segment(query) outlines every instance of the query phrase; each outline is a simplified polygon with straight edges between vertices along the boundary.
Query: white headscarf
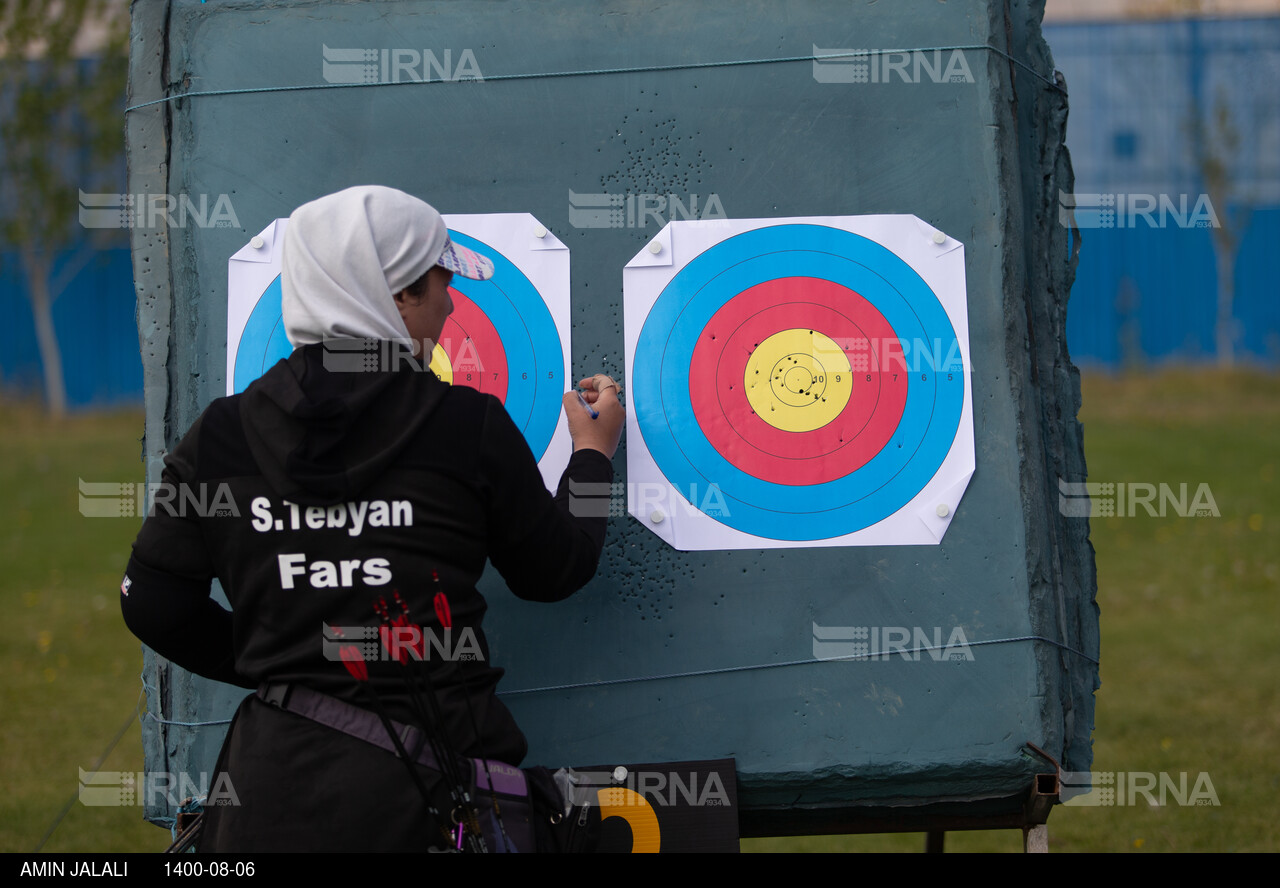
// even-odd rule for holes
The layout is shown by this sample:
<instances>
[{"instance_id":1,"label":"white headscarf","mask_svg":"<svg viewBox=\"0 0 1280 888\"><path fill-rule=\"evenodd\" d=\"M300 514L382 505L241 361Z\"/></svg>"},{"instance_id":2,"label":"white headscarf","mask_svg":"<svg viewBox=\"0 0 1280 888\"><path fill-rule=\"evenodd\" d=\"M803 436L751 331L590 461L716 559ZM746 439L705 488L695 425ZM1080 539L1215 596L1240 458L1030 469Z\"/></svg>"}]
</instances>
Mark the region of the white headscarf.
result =
<instances>
[{"instance_id":1,"label":"white headscarf","mask_svg":"<svg viewBox=\"0 0 1280 888\"><path fill-rule=\"evenodd\" d=\"M356 186L300 206L290 217L283 242L282 311L286 334L295 348L331 339L381 339L409 343L410 337L392 295L408 287L438 262L449 244L448 231L439 213L427 203L404 192L384 186Z\"/></svg>"}]
</instances>

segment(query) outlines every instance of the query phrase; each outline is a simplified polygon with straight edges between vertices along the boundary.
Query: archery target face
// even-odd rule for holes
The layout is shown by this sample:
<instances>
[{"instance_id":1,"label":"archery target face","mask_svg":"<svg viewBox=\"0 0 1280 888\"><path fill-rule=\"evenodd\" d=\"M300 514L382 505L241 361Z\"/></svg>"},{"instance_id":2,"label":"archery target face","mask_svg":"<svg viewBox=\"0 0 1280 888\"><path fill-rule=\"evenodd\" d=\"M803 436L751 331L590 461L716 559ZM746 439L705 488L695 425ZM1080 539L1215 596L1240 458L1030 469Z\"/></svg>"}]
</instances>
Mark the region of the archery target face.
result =
<instances>
[{"instance_id":1,"label":"archery target face","mask_svg":"<svg viewBox=\"0 0 1280 888\"><path fill-rule=\"evenodd\" d=\"M431 353L430 369L446 383L469 386L498 397L523 433L550 486L556 485L571 448L561 409L561 397L567 384L569 251L527 213L490 216L445 216L452 240L492 258L496 273L489 281L475 281L454 275L449 290L454 306ZM280 247L287 220L277 220L231 259L229 274L227 394L238 393L292 351L281 317ZM349 356L355 363L367 358L377 364L377 355L360 353Z\"/></svg>"},{"instance_id":2,"label":"archery target face","mask_svg":"<svg viewBox=\"0 0 1280 888\"><path fill-rule=\"evenodd\" d=\"M629 430L629 511L678 548L758 548L771 546L938 543L973 468L972 425L968 383L962 247L913 217L846 217L837 219L671 223L655 241L662 249L642 251L624 273L627 314L628 374L634 417Z\"/></svg>"}]
</instances>

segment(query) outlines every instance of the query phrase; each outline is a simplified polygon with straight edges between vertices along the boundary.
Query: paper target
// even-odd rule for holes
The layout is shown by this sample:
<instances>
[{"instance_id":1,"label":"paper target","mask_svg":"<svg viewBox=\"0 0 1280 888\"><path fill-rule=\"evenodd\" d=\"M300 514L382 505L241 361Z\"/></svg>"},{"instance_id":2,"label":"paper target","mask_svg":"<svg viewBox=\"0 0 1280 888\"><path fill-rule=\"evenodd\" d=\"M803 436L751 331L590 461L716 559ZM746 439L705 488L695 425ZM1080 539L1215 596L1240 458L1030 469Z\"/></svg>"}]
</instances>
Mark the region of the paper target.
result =
<instances>
[{"instance_id":1,"label":"paper target","mask_svg":"<svg viewBox=\"0 0 1280 888\"><path fill-rule=\"evenodd\" d=\"M494 261L495 273L487 282L454 277L449 290L455 305L431 354L430 369L445 382L472 387L498 397L525 436L550 488L554 488L572 449L561 407L561 396L568 386L569 322L569 254L566 247L528 214L444 216L454 242L482 253ZM227 394L238 393L292 351L281 318L280 254L287 218L274 222L232 257L229 266Z\"/></svg>"},{"instance_id":2,"label":"paper target","mask_svg":"<svg viewBox=\"0 0 1280 888\"><path fill-rule=\"evenodd\" d=\"M240 392L278 361L288 357L292 349L285 332L282 317L282 294L280 276L276 274L255 303L242 332L229 377L234 383L233 387L229 387L228 394Z\"/></svg>"},{"instance_id":3,"label":"paper target","mask_svg":"<svg viewBox=\"0 0 1280 888\"><path fill-rule=\"evenodd\" d=\"M628 431L629 512L673 545L683 549L939 543L973 470L972 420L962 245L910 216L670 223L623 273L627 323L627 372L633 409Z\"/></svg>"}]
</instances>

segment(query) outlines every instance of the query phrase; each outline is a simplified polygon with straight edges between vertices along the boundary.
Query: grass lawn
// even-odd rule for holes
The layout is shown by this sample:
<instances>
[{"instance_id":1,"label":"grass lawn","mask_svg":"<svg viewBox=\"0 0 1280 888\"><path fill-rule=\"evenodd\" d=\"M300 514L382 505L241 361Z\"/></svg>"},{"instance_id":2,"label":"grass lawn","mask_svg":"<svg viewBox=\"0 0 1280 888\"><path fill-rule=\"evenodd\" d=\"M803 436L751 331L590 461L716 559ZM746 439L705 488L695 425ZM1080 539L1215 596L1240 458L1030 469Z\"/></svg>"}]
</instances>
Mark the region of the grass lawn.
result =
<instances>
[{"instance_id":1,"label":"grass lawn","mask_svg":"<svg viewBox=\"0 0 1280 888\"><path fill-rule=\"evenodd\" d=\"M1121 806L1058 806L1049 820L1050 849L1057 851L1280 851L1280 769L1273 752L1280 744L1280 507L1276 471L1280 458L1280 375L1196 371L1133 377L1085 376L1083 414L1090 481L1196 487L1206 483L1220 517L1149 516L1139 504L1135 515L1093 519L1091 533L1097 553L1102 630L1102 687L1097 695L1094 772L1187 774L1189 790L1203 771L1220 805L1151 805L1143 798ZM0 801L0 851L32 851L58 823L42 848L52 851L160 850L169 843L168 831L142 822L138 807L88 807L76 801L79 770L141 771L142 761L138 717L141 653L119 618L116 591L139 518L89 519L79 515L77 481L141 481L140 411L78 416L55 424L30 405L0 404L0 495L8 506L0 515L0 611L10 628L0 643L0 665L7 679L0 759L6 791ZM759 839L743 842L744 850L920 851L923 835ZM949 833L948 851L1020 851L1019 832Z\"/></svg>"},{"instance_id":2,"label":"grass lawn","mask_svg":"<svg viewBox=\"0 0 1280 888\"><path fill-rule=\"evenodd\" d=\"M0 756L5 791L0 798L0 851L34 851L65 809L65 815L42 849L49 851L161 850L168 845L168 831L142 821L139 807L88 807L76 801L80 770L142 771L141 731L135 712L140 697L141 646L122 625L117 590L140 518L87 519L78 512L78 481L141 481L142 411L72 417L52 423L33 404L0 404L0 498L8 506L0 512L0 610L9 629L0 641L0 667L4 673L5 700ZM103 757L122 726L125 733L108 756Z\"/></svg>"}]
</instances>

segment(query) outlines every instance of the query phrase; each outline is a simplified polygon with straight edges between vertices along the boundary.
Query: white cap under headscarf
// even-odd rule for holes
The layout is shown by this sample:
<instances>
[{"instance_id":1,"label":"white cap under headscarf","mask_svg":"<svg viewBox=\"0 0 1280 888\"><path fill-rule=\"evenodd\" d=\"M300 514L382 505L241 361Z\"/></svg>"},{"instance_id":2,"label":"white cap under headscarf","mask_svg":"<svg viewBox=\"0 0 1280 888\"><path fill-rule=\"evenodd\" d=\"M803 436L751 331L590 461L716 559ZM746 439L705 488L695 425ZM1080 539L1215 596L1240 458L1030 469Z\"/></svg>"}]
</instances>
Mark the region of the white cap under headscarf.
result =
<instances>
[{"instance_id":1,"label":"white cap under headscarf","mask_svg":"<svg viewBox=\"0 0 1280 888\"><path fill-rule=\"evenodd\" d=\"M440 214L424 201L399 190L383 186L358 186L305 203L291 214L283 241L282 312L287 338L295 348L331 339L376 339L409 342L410 336L393 298L437 264L468 278L483 280L492 276L493 266L489 259L452 243Z\"/></svg>"}]
</instances>

